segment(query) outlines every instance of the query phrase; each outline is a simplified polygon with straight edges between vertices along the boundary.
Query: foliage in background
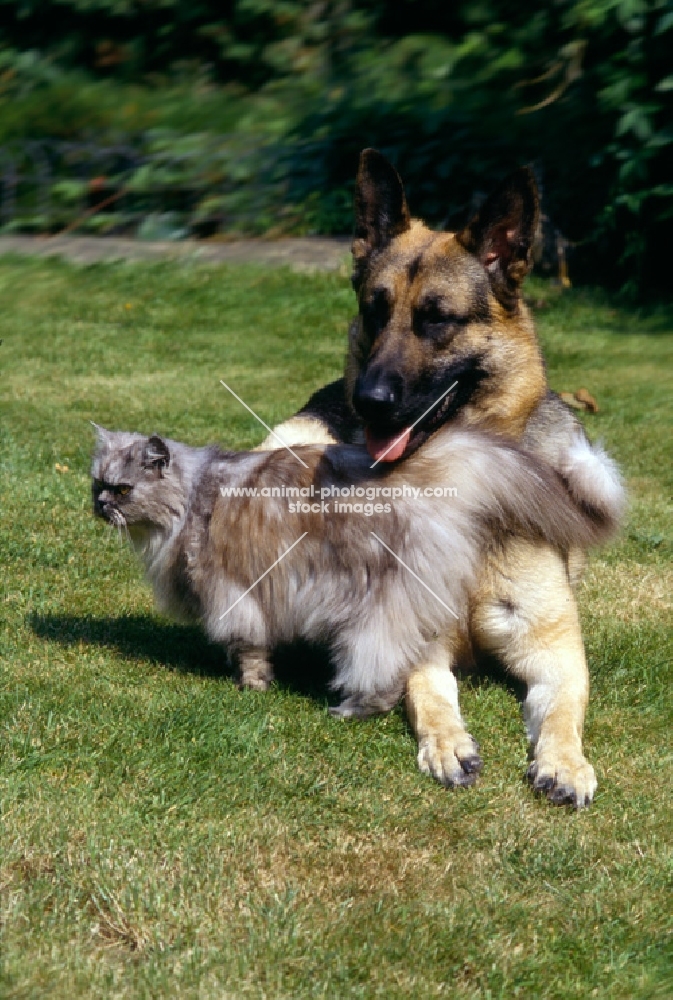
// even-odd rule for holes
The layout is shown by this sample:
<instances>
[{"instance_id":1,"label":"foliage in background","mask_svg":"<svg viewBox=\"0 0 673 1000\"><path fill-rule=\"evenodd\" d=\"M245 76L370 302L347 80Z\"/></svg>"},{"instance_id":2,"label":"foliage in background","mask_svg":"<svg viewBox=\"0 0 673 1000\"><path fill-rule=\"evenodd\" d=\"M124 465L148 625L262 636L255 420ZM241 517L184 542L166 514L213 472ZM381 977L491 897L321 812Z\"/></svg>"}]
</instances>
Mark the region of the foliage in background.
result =
<instances>
[{"instance_id":1,"label":"foliage in background","mask_svg":"<svg viewBox=\"0 0 673 1000\"><path fill-rule=\"evenodd\" d=\"M351 227L350 195L359 149L375 144L395 159L408 185L412 210L436 223L452 224L463 219L474 203L511 165L534 162L544 188L546 212L571 243L573 275L637 291L666 286L665 257L659 251L673 206L673 80L670 57L673 34L673 0L560 0L533 10L503 0L447 4L438 0L330 0L314 2L142 0L25 0L22 4L0 0L4 26L0 35L0 141L43 137L130 141L142 152L187 141L196 156L184 159L179 184L191 188L199 150L225 149L224 158L236 164L238 143L247 151L239 178L233 164L218 173L212 190L200 186L195 208L228 230L344 232Z\"/></svg>"}]
</instances>

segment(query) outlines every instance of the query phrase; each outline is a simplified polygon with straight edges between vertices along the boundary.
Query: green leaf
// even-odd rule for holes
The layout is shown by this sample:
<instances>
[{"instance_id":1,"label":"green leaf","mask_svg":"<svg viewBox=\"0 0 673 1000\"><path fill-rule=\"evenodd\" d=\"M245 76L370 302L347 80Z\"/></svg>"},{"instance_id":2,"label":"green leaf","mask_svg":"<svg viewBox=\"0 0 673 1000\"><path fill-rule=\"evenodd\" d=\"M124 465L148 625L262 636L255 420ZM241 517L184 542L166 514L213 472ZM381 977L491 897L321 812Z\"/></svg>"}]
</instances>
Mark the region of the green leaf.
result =
<instances>
[{"instance_id":1,"label":"green leaf","mask_svg":"<svg viewBox=\"0 0 673 1000\"><path fill-rule=\"evenodd\" d=\"M655 30L655 35L660 35L673 28L673 11L670 11L662 16L657 23Z\"/></svg>"}]
</instances>

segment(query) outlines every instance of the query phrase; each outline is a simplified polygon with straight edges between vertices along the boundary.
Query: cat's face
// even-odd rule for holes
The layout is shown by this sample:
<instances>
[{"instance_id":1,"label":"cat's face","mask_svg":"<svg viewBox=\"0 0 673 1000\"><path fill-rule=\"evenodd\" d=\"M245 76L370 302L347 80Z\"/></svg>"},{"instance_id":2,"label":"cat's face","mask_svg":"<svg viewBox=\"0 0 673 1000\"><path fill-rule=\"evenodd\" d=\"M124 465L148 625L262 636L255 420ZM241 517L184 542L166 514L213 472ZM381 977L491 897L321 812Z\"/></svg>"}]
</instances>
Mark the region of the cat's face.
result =
<instances>
[{"instance_id":1,"label":"cat's face","mask_svg":"<svg viewBox=\"0 0 673 1000\"><path fill-rule=\"evenodd\" d=\"M112 432L96 426L98 437L97 447L92 464L92 493L94 513L116 527L131 527L139 524L165 526L170 518L171 506L167 507L168 496L162 495L173 491L164 489L166 473L170 464L170 452L165 442L157 436L146 437L125 432Z\"/></svg>"}]
</instances>

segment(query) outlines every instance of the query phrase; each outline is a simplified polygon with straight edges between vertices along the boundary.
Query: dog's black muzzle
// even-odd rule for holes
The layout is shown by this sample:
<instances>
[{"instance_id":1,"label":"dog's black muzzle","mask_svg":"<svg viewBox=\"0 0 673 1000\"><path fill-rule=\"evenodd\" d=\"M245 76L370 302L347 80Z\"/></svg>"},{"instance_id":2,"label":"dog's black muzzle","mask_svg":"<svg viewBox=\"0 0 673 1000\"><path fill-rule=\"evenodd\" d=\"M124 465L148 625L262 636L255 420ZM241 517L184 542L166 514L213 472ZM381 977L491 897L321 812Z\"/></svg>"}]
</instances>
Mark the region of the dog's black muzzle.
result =
<instances>
[{"instance_id":1,"label":"dog's black muzzle","mask_svg":"<svg viewBox=\"0 0 673 1000\"><path fill-rule=\"evenodd\" d=\"M403 395L403 380L401 375L376 369L362 371L355 384L352 400L355 410L367 426L387 426L397 422Z\"/></svg>"}]
</instances>

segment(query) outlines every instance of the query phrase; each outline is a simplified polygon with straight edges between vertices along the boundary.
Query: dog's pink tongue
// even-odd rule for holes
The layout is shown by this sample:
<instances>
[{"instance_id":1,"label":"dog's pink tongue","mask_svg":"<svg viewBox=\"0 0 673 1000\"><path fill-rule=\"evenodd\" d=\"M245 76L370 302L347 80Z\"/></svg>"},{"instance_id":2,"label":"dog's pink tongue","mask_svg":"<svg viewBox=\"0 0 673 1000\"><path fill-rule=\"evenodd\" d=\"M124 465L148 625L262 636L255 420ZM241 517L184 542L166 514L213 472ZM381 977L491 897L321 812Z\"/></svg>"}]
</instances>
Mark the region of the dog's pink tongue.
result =
<instances>
[{"instance_id":1,"label":"dog's pink tongue","mask_svg":"<svg viewBox=\"0 0 673 1000\"><path fill-rule=\"evenodd\" d=\"M379 437L375 435L367 428L365 432L366 445L370 456L376 461L393 462L400 458L408 445L411 434L411 428L407 428L402 432L391 436Z\"/></svg>"}]
</instances>

